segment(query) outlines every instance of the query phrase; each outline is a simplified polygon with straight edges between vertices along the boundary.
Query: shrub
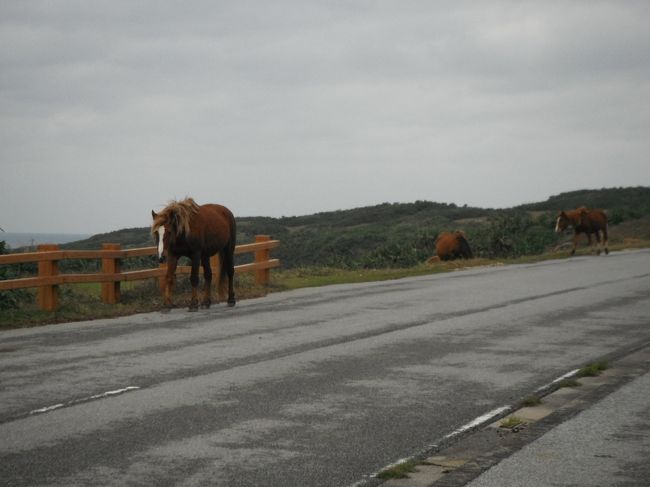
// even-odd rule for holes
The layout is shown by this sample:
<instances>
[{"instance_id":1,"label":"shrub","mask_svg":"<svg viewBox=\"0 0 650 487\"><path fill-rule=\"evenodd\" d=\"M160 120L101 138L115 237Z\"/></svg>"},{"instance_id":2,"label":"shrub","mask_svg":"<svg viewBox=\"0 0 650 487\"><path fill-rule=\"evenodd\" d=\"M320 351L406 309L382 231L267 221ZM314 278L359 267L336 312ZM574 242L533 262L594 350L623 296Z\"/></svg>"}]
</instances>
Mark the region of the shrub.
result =
<instances>
[{"instance_id":1,"label":"shrub","mask_svg":"<svg viewBox=\"0 0 650 487\"><path fill-rule=\"evenodd\" d=\"M16 289L14 290L0 291L0 310L17 309L20 305L23 302L31 299L31 295L26 289ZM19 277L19 266L7 265L2 265L0 268L0 280L4 280L13 279ZM9 253L8 252L5 241L0 241L0 255Z\"/></svg>"},{"instance_id":2,"label":"shrub","mask_svg":"<svg viewBox=\"0 0 650 487\"><path fill-rule=\"evenodd\" d=\"M493 258L518 257L524 255L539 254L545 251L547 247L553 244L556 239L552 226L549 222L548 216L544 215L536 221L526 212L515 210L503 210L488 216L488 225L477 229L470 235L470 242L476 254L484 257Z\"/></svg>"}]
</instances>

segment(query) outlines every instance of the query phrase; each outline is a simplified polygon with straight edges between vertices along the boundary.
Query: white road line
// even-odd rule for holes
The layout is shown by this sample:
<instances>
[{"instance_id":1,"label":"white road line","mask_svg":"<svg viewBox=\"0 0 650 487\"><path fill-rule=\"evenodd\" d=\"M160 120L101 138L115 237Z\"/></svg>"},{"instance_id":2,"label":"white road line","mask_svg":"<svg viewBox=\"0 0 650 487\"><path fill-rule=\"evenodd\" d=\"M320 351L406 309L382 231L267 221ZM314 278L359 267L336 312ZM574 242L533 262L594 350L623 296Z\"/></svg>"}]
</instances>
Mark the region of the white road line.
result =
<instances>
[{"instance_id":1,"label":"white road line","mask_svg":"<svg viewBox=\"0 0 650 487\"><path fill-rule=\"evenodd\" d=\"M65 403L61 403L33 410L28 413L28 415L32 415L46 413L58 409L82 403L109 397L140 389L140 386L127 386L127 387L120 389L109 391L103 393L69 401Z\"/></svg>"},{"instance_id":2,"label":"white road line","mask_svg":"<svg viewBox=\"0 0 650 487\"><path fill-rule=\"evenodd\" d=\"M121 394L128 391L140 389L140 387L136 386L128 386L128 387L121 389L110 391L104 392L104 393L91 396L88 398L79 400L79 401L92 400L106 397Z\"/></svg>"},{"instance_id":3,"label":"white road line","mask_svg":"<svg viewBox=\"0 0 650 487\"><path fill-rule=\"evenodd\" d=\"M465 432L471 429L481 425L511 408L510 406L502 406L491 411L483 415L478 417L472 421L462 426L453 432L445 436L444 439L447 440Z\"/></svg>"},{"instance_id":4,"label":"white road line","mask_svg":"<svg viewBox=\"0 0 650 487\"><path fill-rule=\"evenodd\" d=\"M551 384L555 384L576 374L580 369L576 369L563 375L551 382Z\"/></svg>"},{"instance_id":5,"label":"white road line","mask_svg":"<svg viewBox=\"0 0 650 487\"><path fill-rule=\"evenodd\" d=\"M63 403L59 403L61 404L58 404L34 410L29 413L30 415L43 413L47 412L64 407L65 406Z\"/></svg>"}]
</instances>

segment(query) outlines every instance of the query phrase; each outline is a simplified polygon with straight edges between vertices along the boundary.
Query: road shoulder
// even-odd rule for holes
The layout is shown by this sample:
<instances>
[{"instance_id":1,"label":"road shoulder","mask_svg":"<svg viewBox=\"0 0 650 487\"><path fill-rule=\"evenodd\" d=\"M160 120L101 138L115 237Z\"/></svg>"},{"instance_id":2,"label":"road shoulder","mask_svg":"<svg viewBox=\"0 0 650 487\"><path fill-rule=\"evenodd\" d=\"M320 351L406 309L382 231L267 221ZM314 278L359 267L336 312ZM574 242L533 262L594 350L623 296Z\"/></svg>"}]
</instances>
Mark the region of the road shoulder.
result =
<instances>
[{"instance_id":1,"label":"road shoulder","mask_svg":"<svg viewBox=\"0 0 650 487\"><path fill-rule=\"evenodd\" d=\"M630 434L612 434L611 425L634 422L633 415L640 410L648 411L647 401L637 401L636 410L629 404L630 391L650 385L650 343L616 357L605 357L611 366L598 376L573 379L581 385L572 387L561 387L562 381L552 384L537 394L542 399L539 405L514 407L495 421L482 425L448 445L442 445L425 457L416 459L416 470L408 474L408 478L387 480L382 487L458 487L468 485L475 487L493 485L536 485L531 477L533 468L554 469L554 457L558 457L566 476L572 475L569 470L572 465L581 467L572 456L584 455L586 450L597 442L613 441L619 443L613 446L620 452L630 449L629 456L623 453L620 462L627 465L614 465L613 454L596 452L590 455L600 464L610 463L611 475L620 475L620 471L635 467L630 461L639 447L630 444ZM591 432L585 439L589 444L580 443L573 434L572 439L563 438L559 432L554 440L550 433L571 422ZM525 456L519 453L526 447L535 448L537 442L545 435L544 451ZM597 406L601 409L588 417L583 413ZM518 419L510 422L510 427L504 427L504 422L513 417ZM570 442L575 450L563 451ZM519 484L515 478L522 475L524 480ZM495 467L504 465L499 473ZM607 398L608 404L600 406ZM585 420L593 423L584 425ZM558 443L554 449L553 441ZM626 401L624 408L621 401Z\"/></svg>"}]
</instances>

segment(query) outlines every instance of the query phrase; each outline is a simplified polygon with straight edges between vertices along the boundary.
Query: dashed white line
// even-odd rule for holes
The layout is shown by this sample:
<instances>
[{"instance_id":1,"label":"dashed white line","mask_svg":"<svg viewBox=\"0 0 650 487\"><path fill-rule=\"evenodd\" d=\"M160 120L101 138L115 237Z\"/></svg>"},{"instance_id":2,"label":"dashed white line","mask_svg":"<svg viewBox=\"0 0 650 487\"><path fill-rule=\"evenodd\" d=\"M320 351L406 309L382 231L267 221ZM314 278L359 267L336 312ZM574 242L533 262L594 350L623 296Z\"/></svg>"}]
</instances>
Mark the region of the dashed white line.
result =
<instances>
[{"instance_id":1,"label":"dashed white line","mask_svg":"<svg viewBox=\"0 0 650 487\"><path fill-rule=\"evenodd\" d=\"M28 415L43 414L58 409L82 403L100 399L121 394L141 388L138 386L127 386L127 387L98 394L69 401L65 403L61 403L33 410L28 413Z\"/></svg>"},{"instance_id":2,"label":"dashed white line","mask_svg":"<svg viewBox=\"0 0 650 487\"><path fill-rule=\"evenodd\" d=\"M136 386L128 386L128 387L111 391L108 391L101 394L94 395L84 399L78 401L81 402L86 400L90 400L99 399L105 397L121 394L128 391L140 389L140 387Z\"/></svg>"},{"instance_id":3,"label":"dashed white line","mask_svg":"<svg viewBox=\"0 0 650 487\"><path fill-rule=\"evenodd\" d=\"M31 411L30 410L30 415L43 413L47 412L64 407L64 403L60 403L55 405L45 407Z\"/></svg>"}]
</instances>

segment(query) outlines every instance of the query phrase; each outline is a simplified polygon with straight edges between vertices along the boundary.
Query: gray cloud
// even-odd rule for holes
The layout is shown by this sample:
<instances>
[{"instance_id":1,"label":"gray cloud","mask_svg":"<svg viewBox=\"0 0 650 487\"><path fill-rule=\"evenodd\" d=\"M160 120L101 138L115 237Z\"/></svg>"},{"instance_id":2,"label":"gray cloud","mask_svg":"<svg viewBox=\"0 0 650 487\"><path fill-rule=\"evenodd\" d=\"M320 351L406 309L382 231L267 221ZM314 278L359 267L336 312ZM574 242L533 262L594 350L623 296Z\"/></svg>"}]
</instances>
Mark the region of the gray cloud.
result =
<instances>
[{"instance_id":1,"label":"gray cloud","mask_svg":"<svg viewBox=\"0 0 650 487\"><path fill-rule=\"evenodd\" d=\"M0 4L0 203L4 230L94 232L148 224L149 210L188 193L201 202L220 201L240 215L293 215L392 201L434 200L484 206L508 206L541 199L561 191L590 187L650 184L648 128L650 120L650 32L646 26L650 5L647 1L609 2L447 2L403 1L308 2L287 0L278 2L57 2L13 1Z\"/></svg>"}]
</instances>

